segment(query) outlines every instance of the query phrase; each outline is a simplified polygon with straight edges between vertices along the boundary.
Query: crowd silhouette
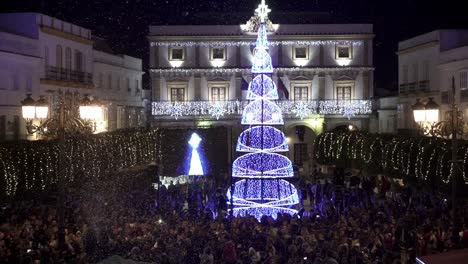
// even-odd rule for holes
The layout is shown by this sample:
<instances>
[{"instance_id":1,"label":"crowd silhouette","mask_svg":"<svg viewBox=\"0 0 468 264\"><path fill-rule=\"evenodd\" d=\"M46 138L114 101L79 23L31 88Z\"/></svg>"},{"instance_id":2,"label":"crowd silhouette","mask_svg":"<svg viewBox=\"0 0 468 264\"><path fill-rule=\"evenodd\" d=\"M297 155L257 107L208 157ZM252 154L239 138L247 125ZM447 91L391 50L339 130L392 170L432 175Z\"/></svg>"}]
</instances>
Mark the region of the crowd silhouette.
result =
<instances>
[{"instance_id":1,"label":"crowd silhouette","mask_svg":"<svg viewBox=\"0 0 468 264\"><path fill-rule=\"evenodd\" d=\"M37 197L33 200L4 203L0 215L0 263L96 263L114 255L137 261L156 263L375 263L414 263L415 256L428 255L468 246L467 207L462 204L456 225L453 221L449 203L444 196L427 188L399 184L384 177L365 177L358 175L345 175L343 171L336 170L334 177L323 177L317 174L314 181L299 183L303 207L296 216L278 215L276 219L264 217L260 222L251 217L233 218L229 216L229 204L224 195L226 187L220 188L207 179L188 184L162 186L158 193L144 175L135 175L131 173L84 187L67 189L65 208L65 243L61 246L58 239L58 218L56 201L46 196Z\"/></svg>"}]
</instances>

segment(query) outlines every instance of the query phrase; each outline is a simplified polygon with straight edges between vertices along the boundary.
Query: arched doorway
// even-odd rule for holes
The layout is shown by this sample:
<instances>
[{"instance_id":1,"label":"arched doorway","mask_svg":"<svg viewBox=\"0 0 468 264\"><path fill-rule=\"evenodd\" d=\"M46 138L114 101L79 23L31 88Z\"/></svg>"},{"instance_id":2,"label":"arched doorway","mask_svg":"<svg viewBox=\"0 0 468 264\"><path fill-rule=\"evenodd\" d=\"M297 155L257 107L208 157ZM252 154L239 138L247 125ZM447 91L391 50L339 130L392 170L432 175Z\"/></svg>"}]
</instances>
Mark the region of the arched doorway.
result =
<instances>
[{"instance_id":1,"label":"arched doorway","mask_svg":"<svg viewBox=\"0 0 468 264\"><path fill-rule=\"evenodd\" d=\"M285 133L289 146L289 151L288 156L293 164L294 167L298 172L300 176L306 176L311 174L313 169L313 156L312 156L316 134L311 128L305 125L295 124L285 128Z\"/></svg>"}]
</instances>

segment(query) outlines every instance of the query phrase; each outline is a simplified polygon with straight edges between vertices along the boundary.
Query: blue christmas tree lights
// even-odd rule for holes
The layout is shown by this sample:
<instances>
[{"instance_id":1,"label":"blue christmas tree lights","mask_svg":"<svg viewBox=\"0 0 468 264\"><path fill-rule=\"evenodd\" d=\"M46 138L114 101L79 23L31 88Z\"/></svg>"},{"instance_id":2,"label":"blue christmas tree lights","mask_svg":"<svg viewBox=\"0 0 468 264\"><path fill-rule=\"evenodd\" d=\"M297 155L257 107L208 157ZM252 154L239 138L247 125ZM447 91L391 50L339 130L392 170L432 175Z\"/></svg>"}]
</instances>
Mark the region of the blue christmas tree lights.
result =
<instances>
[{"instance_id":1,"label":"blue christmas tree lights","mask_svg":"<svg viewBox=\"0 0 468 264\"><path fill-rule=\"evenodd\" d=\"M257 45L254 50L254 57L252 69L253 79L248 88L247 97L250 102L244 109L241 123L249 127L242 132L238 139L236 150L245 154L239 157L233 162L232 177L240 178L227 193L228 203L233 203L232 213L235 217L252 215L259 220L264 216L270 216L276 219L278 213L292 215L297 213L295 207L299 202L297 190L293 185L283 178L293 177L293 170L291 161L285 156L277 153L285 152L289 150L285 135L282 131L274 127L284 125L282 112L274 100L278 100L278 90L271 77L273 70L271 58L268 52L268 39L263 18L258 30ZM257 10L265 13L258 14L265 18L269 10L263 1Z\"/></svg>"}]
</instances>

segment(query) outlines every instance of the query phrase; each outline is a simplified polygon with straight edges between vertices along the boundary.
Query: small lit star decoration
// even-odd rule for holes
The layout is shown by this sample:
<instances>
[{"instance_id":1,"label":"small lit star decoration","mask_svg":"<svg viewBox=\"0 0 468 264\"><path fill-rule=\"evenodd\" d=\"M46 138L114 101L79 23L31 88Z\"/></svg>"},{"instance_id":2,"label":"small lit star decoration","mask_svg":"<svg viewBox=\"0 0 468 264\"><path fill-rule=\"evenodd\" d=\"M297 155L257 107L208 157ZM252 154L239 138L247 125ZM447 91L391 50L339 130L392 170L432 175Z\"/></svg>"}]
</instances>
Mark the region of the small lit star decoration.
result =
<instances>
[{"instance_id":1,"label":"small lit star decoration","mask_svg":"<svg viewBox=\"0 0 468 264\"><path fill-rule=\"evenodd\" d=\"M181 103L175 102L171 109L171 111L170 115L173 117L174 117L177 121L178 117L181 117L183 112L182 105Z\"/></svg>"},{"instance_id":2,"label":"small lit star decoration","mask_svg":"<svg viewBox=\"0 0 468 264\"><path fill-rule=\"evenodd\" d=\"M302 120L306 117L310 115L312 111L309 109L308 105L304 102L301 101L297 103L295 107L292 111L294 114L295 112L296 117L298 117Z\"/></svg>"},{"instance_id":3,"label":"small lit star decoration","mask_svg":"<svg viewBox=\"0 0 468 264\"><path fill-rule=\"evenodd\" d=\"M225 105L219 102L213 104L212 105L209 110L209 114L213 117L215 117L218 121L219 119L219 118L225 114L227 110L226 109Z\"/></svg>"},{"instance_id":4,"label":"small lit star decoration","mask_svg":"<svg viewBox=\"0 0 468 264\"><path fill-rule=\"evenodd\" d=\"M352 117L354 117L356 113L356 110L354 106L350 104L345 104L343 107L343 116L347 118L348 118L349 121Z\"/></svg>"},{"instance_id":5,"label":"small lit star decoration","mask_svg":"<svg viewBox=\"0 0 468 264\"><path fill-rule=\"evenodd\" d=\"M265 4L265 0L262 0L261 4L258 7L255 11L256 13L259 17L261 22L264 23L266 18L268 17L268 13L272 10L267 7L269 6Z\"/></svg>"}]
</instances>

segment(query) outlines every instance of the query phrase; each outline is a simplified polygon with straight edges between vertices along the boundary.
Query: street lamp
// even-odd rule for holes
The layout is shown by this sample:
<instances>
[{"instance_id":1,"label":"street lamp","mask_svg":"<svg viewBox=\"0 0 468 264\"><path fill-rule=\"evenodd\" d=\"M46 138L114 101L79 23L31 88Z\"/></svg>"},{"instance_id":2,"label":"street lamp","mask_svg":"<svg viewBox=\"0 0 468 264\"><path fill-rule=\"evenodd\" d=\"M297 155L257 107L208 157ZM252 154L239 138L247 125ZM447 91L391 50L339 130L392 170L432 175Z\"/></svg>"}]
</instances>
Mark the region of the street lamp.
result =
<instances>
[{"instance_id":1,"label":"street lamp","mask_svg":"<svg viewBox=\"0 0 468 264\"><path fill-rule=\"evenodd\" d=\"M452 200L452 215L454 218L454 223L457 223L456 210L457 203L456 198L457 185L459 180L458 177L460 169L459 165L459 161L457 157L458 149L458 142L457 137L459 136L463 137L468 136L468 124L463 120L464 118L463 112L461 111L456 103L455 92L455 78L452 76L452 101L451 110L447 111L445 120L439 121L439 105L430 98L428 102L424 105L424 115L421 105L423 104L417 99L416 105L413 105L413 113L415 122L417 122L425 135L436 137L449 138L451 139L451 162L453 166L451 182L452 184L451 188Z\"/></svg>"},{"instance_id":2,"label":"street lamp","mask_svg":"<svg viewBox=\"0 0 468 264\"><path fill-rule=\"evenodd\" d=\"M60 250L64 248L65 244L64 221L64 183L63 178L66 174L66 170L64 165L65 161L65 147L67 134L88 134L93 133L96 129L96 122L102 115L102 107L97 100L91 100L87 94L80 103L79 110L79 117L76 116L76 109L72 109L72 105L67 104L65 99L61 91L59 91L59 101L54 114L49 115L49 104L46 99L42 96L36 102L29 93L22 102L22 113L23 117L26 121L26 126L27 130L30 135L37 133L44 137L54 136L58 139L59 153L57 162L58 166L59 176L57 182L57 188L58 196L57 200L58 210L58 238ZM39 120L38 124L33 121Z\"/></svg>"},{"instance_id":3,"label":"street lamp","mask_svg":"<svg viewBox=\"0 0 468 264\"><path fill-rule=\"evenodd\" d=\"M42 95L37 102L31 96L31 94L27 94L27 96L22 102L22 115L26 122L26 127L29 135L37 133L45 137L59 137L59 132L63 130L68 133L78 134L83 133L92 133L96 131L96 125L103 115L103 105L96 99L91 99L87 94L81 101L78 108L79 116L77 116L71 106L66 104L65 100L59 91L59 101L58 106L49 116L49 103Z\"/></svg>"}]
</instances>

